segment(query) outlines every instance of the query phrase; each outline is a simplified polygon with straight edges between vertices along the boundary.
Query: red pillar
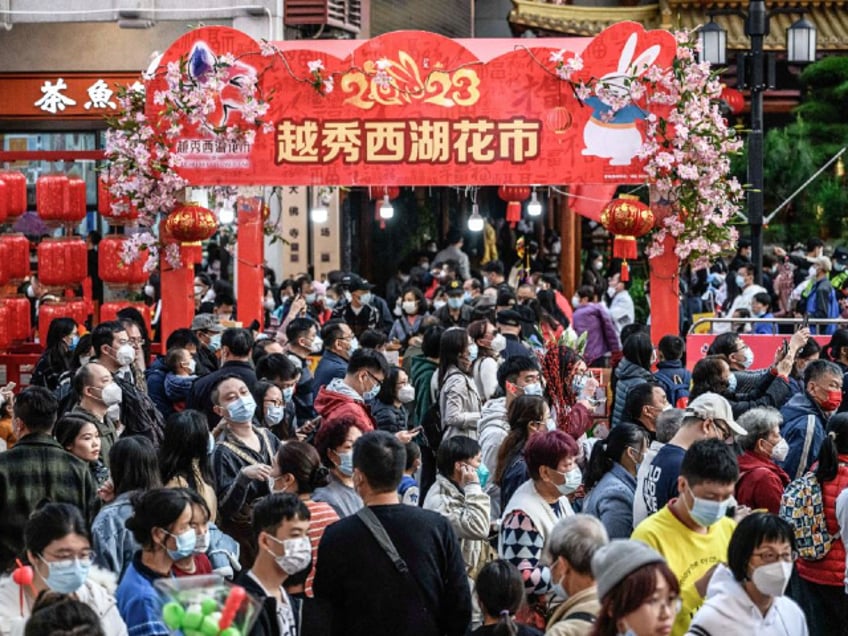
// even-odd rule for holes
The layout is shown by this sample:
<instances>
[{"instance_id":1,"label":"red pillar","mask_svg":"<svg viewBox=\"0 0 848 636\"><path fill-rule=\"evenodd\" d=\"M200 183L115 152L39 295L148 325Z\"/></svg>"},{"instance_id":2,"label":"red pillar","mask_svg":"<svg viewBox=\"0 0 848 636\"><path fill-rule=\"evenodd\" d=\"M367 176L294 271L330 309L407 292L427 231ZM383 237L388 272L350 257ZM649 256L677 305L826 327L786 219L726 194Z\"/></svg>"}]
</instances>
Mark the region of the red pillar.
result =
<instances>
[{"instance_id":1,"label":"red pillar","mask_svg":"<svg viewBox=\"0 0 848 636\"><path fill-rule=\"evenodd\" d=\"M676 242L673 237L669 236L664 241L664 251L662 255L649 260L650 274L651 326L651 334L652 340L656 345L664 335L679 335L679 271L680 263L674 251ZM668 206L660 203L651 203L658 223L671 212Z\"/></svg>"},{"instance_id":2,"label":"red pillar","mask_svg":"<svg viewBox=\"0 0 848 636\"><path fill-rule=\"evenodd\" d=\"M200 262L202 253L200 247L190 246L181 246L181 253L182 267L174 268L164 259L164 249L160 258L160 285L162 305L160 320L161 353L165 354L165 343L168 337L174 330L189 327L194 316L194 296L193 292L194 264Z\"/></svg>"},{"instance_id":3,"label":"red pillar","mask_svg":"<svg viewBox=\"0 0 848 636\"><path fill-rule=\"evenodd\" d=\"M264 239L262 211L263 201L262 196L240 196L237 201L238 221L236 280L238 319L245 327L256 319L261 325L263 321L264 271L263 267L264 257Z\"/></svg>"}]
</instances>

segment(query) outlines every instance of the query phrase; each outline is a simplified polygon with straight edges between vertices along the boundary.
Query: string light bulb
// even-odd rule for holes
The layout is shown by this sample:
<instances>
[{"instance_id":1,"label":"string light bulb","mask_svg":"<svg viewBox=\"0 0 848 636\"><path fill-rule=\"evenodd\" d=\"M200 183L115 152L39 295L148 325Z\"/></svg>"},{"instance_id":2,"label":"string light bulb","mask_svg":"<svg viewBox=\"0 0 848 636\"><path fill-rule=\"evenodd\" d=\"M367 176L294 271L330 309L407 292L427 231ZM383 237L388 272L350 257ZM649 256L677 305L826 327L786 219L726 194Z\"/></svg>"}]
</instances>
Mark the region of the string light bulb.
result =
<instances>
[{"instance_id":1,"label":"string light bulb","mask_svg":"<svg viewBox=\"0 0 848 636\"><path fill-rule=\"evenodd\" d=\"M386 193L383 198L383 202L379 210L379 214L381 219L387 220L393 218L394 214L394 209L391 204L389 195Z\"/></svg>"},{"instance_id":2,"label":"string light bulb","mask_svg":"<svg viewBox=\"0 0 848 636\"><path fill-rule=\"evenodd\" d=\"M218 216L220 224L224 225L228 225L233 223L235 219L235 210L231 203L226 203L219 208Z\"/></svg>"},{"instance_id":3,"label":"string light bulb","mask_svg":"<svg viewBox=\"0 0 848 636\"><path fill-rule=\"evenodd\" d=\"M538 195L534 185L531 196L531 200L527 206L527 211L528 215L533 217L540 216L542 212L542 204L538 199Z\"/></svg>"},{"instance_id":4,"label":"string light bulb","mask_svg":"<svg viewBox=\"0 0 848 636\"><path fill-rule=\"evenodd\" d=\"M477 203L473 203L472 208L472 212L468 220L467 224L469 231L475 232L479 232L483 230L485 225L485 221L479 212L479 207Z\"/></svg>"}]
</instances>

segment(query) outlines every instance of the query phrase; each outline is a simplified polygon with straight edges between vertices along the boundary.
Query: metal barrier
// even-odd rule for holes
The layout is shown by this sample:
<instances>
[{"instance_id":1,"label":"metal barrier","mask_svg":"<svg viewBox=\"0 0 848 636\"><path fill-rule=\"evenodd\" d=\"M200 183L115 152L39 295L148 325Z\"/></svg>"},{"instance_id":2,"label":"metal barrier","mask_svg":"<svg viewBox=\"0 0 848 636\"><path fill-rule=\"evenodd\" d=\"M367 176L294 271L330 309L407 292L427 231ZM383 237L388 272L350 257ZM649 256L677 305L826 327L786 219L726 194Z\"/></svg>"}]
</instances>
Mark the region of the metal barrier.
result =
<instances>
[{"instance_id":1,"label":"metal barrier","mask_svg":"<svg viewBox=\"0 0 848 636\"><path fill-rule=\"evenodd\" d=\"M736 318L714 317L705 317L697 320L691 325L687 334L690 335L694 334L697 327L704 324L712 324L716 323L723 324L746 324L766 323L779 325L784 324L801 326L805 323L810 325L833 324L842 324L848 327L848 320L841 318L830 318L826 319L816 318L807 319L803 318ZM703 334L706 335L719 335L717 334Z\"/></svg>"}]
</instances>

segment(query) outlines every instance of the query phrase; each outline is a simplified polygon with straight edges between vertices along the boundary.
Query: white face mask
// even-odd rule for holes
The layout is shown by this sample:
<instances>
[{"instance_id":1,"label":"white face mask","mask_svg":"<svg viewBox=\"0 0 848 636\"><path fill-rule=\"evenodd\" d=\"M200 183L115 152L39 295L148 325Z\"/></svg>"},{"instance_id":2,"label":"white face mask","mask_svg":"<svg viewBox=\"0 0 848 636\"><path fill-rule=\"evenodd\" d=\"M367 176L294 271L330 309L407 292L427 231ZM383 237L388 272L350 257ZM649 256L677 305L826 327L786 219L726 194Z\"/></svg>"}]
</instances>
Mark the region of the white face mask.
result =
<instances>
[{"instance_id":1,"label":"white face mask","mask_svg":"<svg viewBox=\"0 0 848 636\"><path fill-rule=\"evenodd\" d=\"M398 400L404 404L412 402L415 400L415 388L410 384L404 384L398 391Z\"/></svg>"},{"instance_id":2,"label":"white face mask","mask_svg":"<svg viewBox=\"0 0 848 636\"><path fill-rule=\"evenodd\" d=\"M755 587L763 594L774 597L783 596L793 570L793 566L792 562L778 561L777 562L765 565L755 568L752 574L751 579Z\"/></svg>"},{"instance_id":3,"label":"white face mask","mask_svg":"<svg viewBox=\"0 0 848 636\"><path fill-rule=\"evenodd\" d=\"M789 446L787 441L782 438L778 443L773 446L771 453L771 459L777 462L781 462L785 460L789 450Z\"/></svg>"},{"instance_id":4,"label":"white face mask","mask_svg":"<svg viewBox=\"0 0 848 636\"><path fill-rule=\"evenodd\" d=\"M323 349L323 341L320 336L316 335L312 342L310 347L311 353L316 354L321 353Z\"/></svg>"},{"instance_id":5,"label":"white face mask","mask_svg":"<svg viewBox=\"0 0 848 636\"><path fill-rule=\"evenodd\" d=\"M189 360L183 363L183 365L189 373L190 374L194 374L196 369L196 361L193 359L189 359Z\"/></svg>"},{"instance_id":6,"label":"white face mask","mask_svg":"<svg viewBox=\"0 0 848 636\"><path fill-rule=\"evenodd\" d=\"M119 347L116 352L115 358L119 366L124 367L129 366L135 359L135 350L130 344L124 344Z\"/></svg>"},{"instance_id":7,"label":"white face mask","mask_svg":"<svg viewBox=\"0 0 848 636\"><path fill-rule=\"evenodd\" d=\"M101 389L101 399L106 406L109 407L120 404L122 400L122 389L117 383L111 382Z\"/></svg>"},{"instance_id":8,"label":"white face mask","mask_svg":"<svg viewBox=\"0 0 848 636\"><path fill-rule=\"evenodd\" d=\"M275 561L282 571L291 576L305 569L309 564L311 560L311 544L308 537L301 537L293 539L279 540L274 537L270 537L271 539L284 547L284 555L279 557L275 555L274 557Z\"/></svg>"},{"instance_id":9,"label":"white face mask","mask_svg":"<svg viewBox=\"0 0 848 636\"><path fill-rule=\"evenodd\" d=\"M195 544L194 553L197 554L201 554L206 553L209 547L209 532L197 535Z\"/></svg>"},{"instance_id":10,"label":"white face mask","mask_svg":"<svg viewBox=\"0 0 848 636\"><path fill-rule=\"evenodd\" d=\"M446 301L436 300L438 301L434 301L433 305L434 309L438 311L446 305Z\"/></svg>"},{"instance_id":11,"label":"white face mask","mask_svg":"<svg viewBox=\"0 0 848 636\"><path fill-rule=\"evenodd\" d=\"M493 337L490 347L495 353L499 353L506 349L507 342L505 338L502 334L498 333Z\"/></svg>"},{"instance_id":12,"label":"white face mask","mask_svg":"<svg viewBox=\"0 0 848 636\"><path fill-rule=\"evenodd\" d=\"M413 315L417 313L418 303L417 301L403 301L402 306L403 312L410 315Z\"/></svg>"}]
</instances>

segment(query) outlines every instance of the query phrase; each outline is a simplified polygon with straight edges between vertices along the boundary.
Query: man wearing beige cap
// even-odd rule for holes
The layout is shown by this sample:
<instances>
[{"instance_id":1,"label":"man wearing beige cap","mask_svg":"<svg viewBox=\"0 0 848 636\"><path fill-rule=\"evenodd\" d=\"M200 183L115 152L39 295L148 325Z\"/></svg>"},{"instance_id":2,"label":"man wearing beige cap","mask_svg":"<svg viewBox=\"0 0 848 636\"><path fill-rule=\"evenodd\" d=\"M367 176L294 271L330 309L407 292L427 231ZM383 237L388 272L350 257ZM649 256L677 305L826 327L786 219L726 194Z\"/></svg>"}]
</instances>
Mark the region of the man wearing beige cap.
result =
<instances>
[{"instance_id":1,"label":"man wearing beige cap","mask_svg":"<svg viewBox=\"0 0 848 636\"><path fill-rule=\"evenodd\" d=\"M704 393L691 401L685 411L680 429L668 443L658 451L653 460L644 482L642 492L635 495L643 497L648 514L656 513L670 500L678 495L677 481L685 452L694 442L705 439L719 439L728 443L733 442L733 437L747 434L745 429L735 422L729 402L723 397L715 393Z\"/></svg>"}]
</instances>

